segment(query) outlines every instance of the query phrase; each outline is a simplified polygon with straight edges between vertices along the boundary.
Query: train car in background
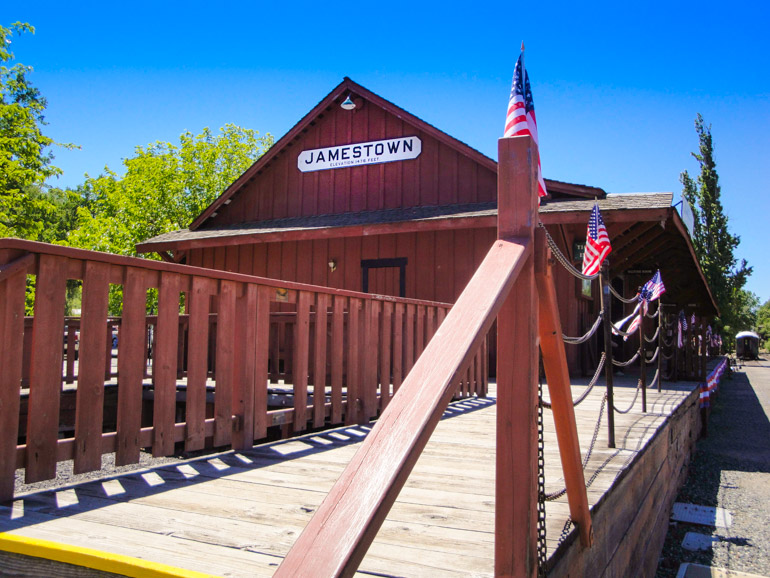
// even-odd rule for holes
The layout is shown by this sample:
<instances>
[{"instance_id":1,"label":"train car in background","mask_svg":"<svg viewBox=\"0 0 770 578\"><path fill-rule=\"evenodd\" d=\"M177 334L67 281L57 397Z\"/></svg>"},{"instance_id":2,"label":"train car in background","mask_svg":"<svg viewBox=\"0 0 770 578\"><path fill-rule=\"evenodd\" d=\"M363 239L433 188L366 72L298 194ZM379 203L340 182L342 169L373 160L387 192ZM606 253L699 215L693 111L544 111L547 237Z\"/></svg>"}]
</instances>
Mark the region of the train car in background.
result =
<instances>
[{"instance_id":1,"label":"train car in background","mask_svg":"<svg viewBox=\"0 0 770 578\"><path fill-rule=\"evenodd\" d=\"M759 337L757 333L749 331L741 331L736 336L736 356L740 359L757 359L759 350Z\"/></svg>"}]
</instances>

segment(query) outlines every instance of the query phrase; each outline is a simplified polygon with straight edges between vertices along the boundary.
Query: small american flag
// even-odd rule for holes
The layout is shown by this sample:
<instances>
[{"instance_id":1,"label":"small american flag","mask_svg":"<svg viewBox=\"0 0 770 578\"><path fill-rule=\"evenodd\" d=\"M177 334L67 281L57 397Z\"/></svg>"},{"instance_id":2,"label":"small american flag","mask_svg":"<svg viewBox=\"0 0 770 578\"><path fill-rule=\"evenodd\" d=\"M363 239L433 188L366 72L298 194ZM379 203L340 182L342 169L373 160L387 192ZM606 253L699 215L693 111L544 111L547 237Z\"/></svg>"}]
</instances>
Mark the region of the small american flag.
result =
<instances>
[{"instance_id":1,"label":"small american flag","mask_svg":"<svg viewBox=\"0 0 770 578\"><path fill-rule=\"evenodd\" d=\"M683 348L684 344L684 332L687 331L687 322L685 314L683 310L680 310L678 321L678 348Z\"/></svg>"},{"instance_id":2,"label":"small american flag","mask_svg":"<svg viewBox=\"0 0 770 578\"><path fill-rule=\"evenodd\" d=\"M647 301L651 302L658 298L666 291L660 273L659 269L652 278L646 283L642 289L642 294Z\"/></svg>"},{"instance_id":3,"label":"small american flag","mask_svg":"<svg viewBox=\"0 0 770 578\"><path fill-rule=\"evenodd\" d=\"M594 205L588 224L587 235L582 268L583 275L592 275L598 272L603 261L612 249L605 225L599 211L598 205Z\"/></svg>"},{"instance_id":4,"label":"small american flag","mask_svg":"<svg viewBox=\"0 0 770 578\"><path fill-rule=\"evenodd\" d=\"M538 133L533 98L529 78L524 66L523 58L524 54L522 44L522 52L517 61L515 68L505 124L504 137L530 135L536 146L538 145ZM540 161L538 156L538 168L537 173L539 197L545 196L547 193L542 173Z\"/></svg>"},{"instance_id":5,"label":"small american flag","mask_svg":"<svg viewBox=\"0 0 770 578\"><path fill-rule=\"evenodd\" d=\"M627 335L624 336L624 341L628 340L629 335L633 333L640 327L642 320L643 316L647 314L648 310L647 303L647 299L641 299L641 309L636 317L634 318L627 331L626 330Z\"/></svg>"}]
</instances>

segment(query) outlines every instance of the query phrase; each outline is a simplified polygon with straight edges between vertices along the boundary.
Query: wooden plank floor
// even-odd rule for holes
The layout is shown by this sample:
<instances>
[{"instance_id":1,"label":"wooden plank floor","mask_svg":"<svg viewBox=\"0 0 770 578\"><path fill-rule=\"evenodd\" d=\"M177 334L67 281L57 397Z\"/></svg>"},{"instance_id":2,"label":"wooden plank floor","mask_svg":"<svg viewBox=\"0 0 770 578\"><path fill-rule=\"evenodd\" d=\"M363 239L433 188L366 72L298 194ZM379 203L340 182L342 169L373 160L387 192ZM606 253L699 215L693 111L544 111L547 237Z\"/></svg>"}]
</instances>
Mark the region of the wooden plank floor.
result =
<instances>
[{"instance_id":1,"label":"wooden plank floor","mask_svg":"<svg viewBox=\"0 0 770 578\"><path fill-rule=\"evenodd\" d=\"M0 531L121 554L221 576L270 576L369 431L368 425L330 431L261 446L246 452L228 452L181 463L63 488L20 495L11 506L0 506ZM360 575L399 576L488 576L493 570L495 410L493 383L490 397L451 404L361 566ZM663 392L648 390L648 414L641 414L641 395L629 414L616 414L616 449L607 449L606 407L598 438L586 469L589 504L596 503L622 470L694 387L695 383L664 384ZM575 411L584 456L594 433L604 390L601 382ZM549 411L545 409L546 492L558 490L563 483L553 424ZM547 504L547 531L549 555L555 550L569 513L565 496ZM636 378L618 378L621 384L616 390L616 407L626 409L634 397ZM585 386L575 383L572 396L577 398Z\"/></svg>"}]
</instances>

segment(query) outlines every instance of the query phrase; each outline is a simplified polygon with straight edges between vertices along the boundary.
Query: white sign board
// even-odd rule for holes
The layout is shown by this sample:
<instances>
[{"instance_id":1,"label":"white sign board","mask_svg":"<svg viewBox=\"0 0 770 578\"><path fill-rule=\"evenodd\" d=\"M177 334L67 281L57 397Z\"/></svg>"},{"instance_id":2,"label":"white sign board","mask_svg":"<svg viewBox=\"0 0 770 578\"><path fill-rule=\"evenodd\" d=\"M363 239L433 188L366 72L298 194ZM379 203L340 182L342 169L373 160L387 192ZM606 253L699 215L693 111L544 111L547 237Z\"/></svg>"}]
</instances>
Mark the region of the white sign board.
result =
<instances>
[{"instance_id":1,"label":"white sign board","mask_svg":"<svg viewBox=\"0 0 770 578\"><path fill-rule=\"evenodd\" d=\"M297 164L300 172L307 172L372 164L391 162L417 158L421 152L421 140L416 136L409 136L383 140L343 145L302 151L298 157Z\"/></svg>"}]
</instances>

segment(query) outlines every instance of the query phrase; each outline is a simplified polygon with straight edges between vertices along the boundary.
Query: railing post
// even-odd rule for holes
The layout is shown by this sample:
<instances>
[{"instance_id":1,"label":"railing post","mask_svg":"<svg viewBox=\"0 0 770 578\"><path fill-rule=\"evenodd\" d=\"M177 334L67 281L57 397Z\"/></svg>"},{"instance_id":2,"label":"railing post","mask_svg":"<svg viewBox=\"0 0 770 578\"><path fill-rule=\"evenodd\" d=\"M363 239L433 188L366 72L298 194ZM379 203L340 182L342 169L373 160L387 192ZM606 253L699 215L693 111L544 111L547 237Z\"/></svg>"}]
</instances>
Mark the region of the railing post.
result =
<instances>
[{"instance_id":1,"label":"railing post","mask_svg":"<svg viewBox=\"0 0 770 578\"><path fill-rule=\"evenodd\" d=\"M658 304L658 348L657 373L658 377L657 387L660 394L662 388L663 375L662 371L663 363L664 335L663 312L663 304L659 297Z\"/></svg>"},{"instance_id":2,"label":"railing post","mask_svg":"<svg viewBox=\"0 0 770 578\"><path fill-rule=\"evenodd\" d=\"M639 308L640 324L639 324L640 354L640 375L642 399L642 412L647 413L647 402L646 389L647 385L646 380L646 352L645 321L646 315L644 302L642 302Z\"/></svg>"},{"instance_id":3,"label":"railing post","mask_svg":"<svg viewBox=\"0 0 770 578\"><path fill-rule=\"evenodd\" d=\"M600 301L604 318L603 321L605 356L605 376L607 392L608 415L608 448L615 448L614 411L613 368L614 370L612 344L611 319L611 300L609 284L609 268L606 260L600 272L599 278L600 288Z\"/></svg>"},{"instance_id":4,"label":"railing post","mask_svg":"<svg viewBox=\"0 0 770 578\"><path fill-rule=\"evenodd\" d=\"M537 392L538 350L537 346L538 312L535 288L534 261L530 255L510 294L498 314L496 499L495 516L495 576L535 576L537 571ZM498 239L525 238L532 244L537 220L537 150L529 136L499 139L498 187Z\"/></svg>"}]
</instances>

